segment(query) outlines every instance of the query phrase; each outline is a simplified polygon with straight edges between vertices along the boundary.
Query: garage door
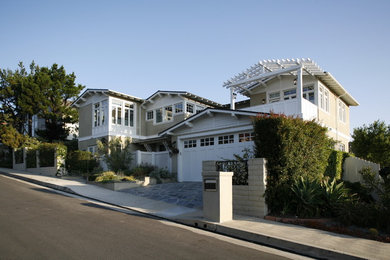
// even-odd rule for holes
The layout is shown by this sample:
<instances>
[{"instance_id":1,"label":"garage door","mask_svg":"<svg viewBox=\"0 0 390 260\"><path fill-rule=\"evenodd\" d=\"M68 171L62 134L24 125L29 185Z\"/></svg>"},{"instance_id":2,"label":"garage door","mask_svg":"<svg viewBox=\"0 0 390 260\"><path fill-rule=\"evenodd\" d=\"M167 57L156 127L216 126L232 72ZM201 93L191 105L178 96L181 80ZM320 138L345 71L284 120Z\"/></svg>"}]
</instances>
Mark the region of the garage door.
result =
<instances>
[{"instance_id":1,"label":"garage door","mask_svg":"<svg viewBox=\"0 0 390 260\"><path fill-rule=\"evenodd\" d=\"M234 159L234 154L242 155L244 148L253 148L253 133L232 133L218 136L212 136L186 139L182 140L182 146L181 159L182 161L181 166L181 170L179 173L179 181L202 181L202 161L207 160L217 160Z\"/></svg>"}]
</instances>

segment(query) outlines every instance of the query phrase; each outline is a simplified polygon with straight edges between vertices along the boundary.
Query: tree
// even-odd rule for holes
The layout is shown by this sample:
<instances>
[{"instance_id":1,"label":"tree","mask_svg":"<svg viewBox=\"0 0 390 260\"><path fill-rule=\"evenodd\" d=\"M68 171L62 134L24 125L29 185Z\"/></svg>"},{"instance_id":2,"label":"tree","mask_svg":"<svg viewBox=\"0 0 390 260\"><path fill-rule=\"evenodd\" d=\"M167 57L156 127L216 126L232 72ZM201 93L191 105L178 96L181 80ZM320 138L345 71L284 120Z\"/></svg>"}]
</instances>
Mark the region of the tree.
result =
<instances>
[{"instance_id":1,"label":"tree","mask_svg":"<svg viewBox=\"0 0 390 260\"><path fill-rule=\"evenodd\" d=\"M25 68L23 63L19 63L18 69L14 71L8 70L0 70L0 110L1 116L0 120L4 121L11 125L21 134L26 133L31 134L31 120L33 115L37 115L45 120L46 130L38 131L37 134L47 141L64 140L68 134L69 131L66 125L68 123L74 123L78 121L78 115L76 109L69 106L77 97L84 86L75 83L76 77L74 73L67 74L63 66L59 67L56 63L49 67L38 67L33 61L30 66L30 73Z\"/></svg>"},{"instance_id":2,"label":"tree","mask_svg":"<svg viewBox=\"0 0 390 260\"><path fill-rule=\"evenodd\" d=\"M364 125L361 127L355 128L352 135L353 140L351 143L351 150L356 156L379 164L383 167L390 167L390 125L386 126L385 122L378 120L368 126Z\"/></svg>"}]
</instances>

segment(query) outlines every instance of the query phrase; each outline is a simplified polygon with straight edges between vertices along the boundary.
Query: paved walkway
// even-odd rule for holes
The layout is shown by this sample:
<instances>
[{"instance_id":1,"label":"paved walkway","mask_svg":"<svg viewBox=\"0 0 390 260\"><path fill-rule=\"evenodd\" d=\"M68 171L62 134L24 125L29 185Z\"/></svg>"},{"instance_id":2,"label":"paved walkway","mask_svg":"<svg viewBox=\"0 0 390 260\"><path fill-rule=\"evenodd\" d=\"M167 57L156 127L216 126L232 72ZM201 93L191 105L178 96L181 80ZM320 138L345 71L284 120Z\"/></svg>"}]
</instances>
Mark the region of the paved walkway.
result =
<instances>
[{"instance_id":1,"label":"paved walkway","mask_svg":"<svg viewBox=\"0 0 390 260\"><path fill-rule=\"evenodd\" d=\"M202 197L202 182L184 182L182 183L170 183L134 188L122 190L120 191L139 196L140 196L155 200L164 201L164 202L178 205L190 208L202 209L203 204Z\"/></svg>"},{"instance_id":2,"label":"paved walkway","mask_svg":"<svg viewBox=\"0 0 390 260\"><path fill-rule=\"evenodd\" d=\"M0 168L0 173L34 183L45 186L112 204L122 207L148 214L161 217L185 224L198 227L218 233L246 240L316 258L323 259L390 259L390 244L323 231L304 227L269 221L262 219L235 215L234 220L222 223L211 222L203 218L203 212L197 208L191 208L187 207L136 195L126 192L116 192L99 187L95 185L87 184L81 181L57 178L34 174L26 172Z\"/></svg>"}]
</instances>

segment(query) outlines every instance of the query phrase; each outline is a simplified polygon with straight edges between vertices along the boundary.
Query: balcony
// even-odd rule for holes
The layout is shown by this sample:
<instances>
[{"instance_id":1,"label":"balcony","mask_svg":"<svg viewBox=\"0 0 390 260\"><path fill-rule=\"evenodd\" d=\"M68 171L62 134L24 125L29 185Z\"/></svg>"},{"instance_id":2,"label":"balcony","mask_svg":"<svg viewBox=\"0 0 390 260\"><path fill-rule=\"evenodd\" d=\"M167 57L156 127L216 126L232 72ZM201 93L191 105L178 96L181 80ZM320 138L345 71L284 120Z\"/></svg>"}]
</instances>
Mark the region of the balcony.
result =
<instances>
[{"instance_id":1,"label":"balcony","mask_svg":"<svg viewBox=\"0 0 390 260\"><path fill-rule=\"evenodd\" d=\"M300 110L298 99L293 99L289 100L285 100L277 102L260 105L249 107L242 110L267 113L271 112L279 114L284 114L288 116L297 116L301 117L305 120L310 120L318 118L318 109L316 105L305 99L302 99L302 112Z\"/></svg>"}]
</instances>

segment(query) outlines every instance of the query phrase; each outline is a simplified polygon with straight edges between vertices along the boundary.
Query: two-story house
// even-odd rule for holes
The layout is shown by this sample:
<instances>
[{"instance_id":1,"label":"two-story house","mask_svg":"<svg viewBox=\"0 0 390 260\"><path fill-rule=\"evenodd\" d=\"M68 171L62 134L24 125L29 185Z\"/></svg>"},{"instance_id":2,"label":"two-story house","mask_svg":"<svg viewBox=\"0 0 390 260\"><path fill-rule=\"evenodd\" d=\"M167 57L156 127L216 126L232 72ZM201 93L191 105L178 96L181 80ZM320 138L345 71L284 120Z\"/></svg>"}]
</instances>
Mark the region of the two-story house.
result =
<instances>
[{"instance_id":1,"label":"two-story house","mask_svg":"<svg viewBox=\"0 0 390 260\"><path fill-rule=\"evenodd\" d=\"M154 152L169 151L169 169L178 173L178 181L201 181L201 168L203 160L214 160L233 159L235 154L242 154L244 149L253 147L253 132L252 119L259 113L281 113L309 120L313 119L329 129L328 135L337 141L336 149L347 150L350 139L349 114L349 107L359 105L356 101L329 72L324 71L310 59L299 60L266 60L258 63L224 83L224 87L229 89L231 94L230 104L223 106L210 100L183 91L158 91L145 100L106 89L88 89L72 104L79 109L80 124L79 131L79 149L87 150L94 152L96 148L96 139L117 136L131 137L134 151L147 151L146 156L153 156ZM236 102L237 93L243 95L247 100Z\"/></svg>"},{"instance_id":2,"label":"two-story house","mask_svg":"<svg viewBox=\"0 0 390 260\"><path fill-rule=\"evenodd\" d=\"M168 136L159 136L158 133L186 119L192 115L208 107L221 107L222 105L202 97L183 91L158 91L149 97L144 99L121 93L107 89L87 89L75 101L72 105L78 109L79 115L79 134L78 141L80 150L87 150L95 154L97 147L96 141L104 139L108 141L113 137L128 137L132 139L132 151L142 151L151 152L171 151L173 147ZM176 162L172 162L171 170L175 171Z\"/></svg>"},{"instance_id":3,"label":"two-story house","mask_svg":"<svg viewBox=\"0 0 390 260\"><path fill-rule=\"evenodd\" d=\"M206 160L212 160L231 159L233 154L242 154L242 150L253 146L253 133L252 120L253 116L260 112L267 113L271 112L300 117L306 120L314 120L328 128L328 135L337 142L335 149L347 151L350 139L349 112L350 106L357 106L358 102L353 98L331 74L323 70L310 59L293 60L268 60L259 62L245 71L235 76L222 85L229 89L231 94L231 102L224 110L216 109L208 109L160 133L161 136L170 135L172 140L178 146L178 177L180 181L201 181L201 161ZM236 102L237 93L246 96L246 100Z\"/></svg>"}]
</instances>

